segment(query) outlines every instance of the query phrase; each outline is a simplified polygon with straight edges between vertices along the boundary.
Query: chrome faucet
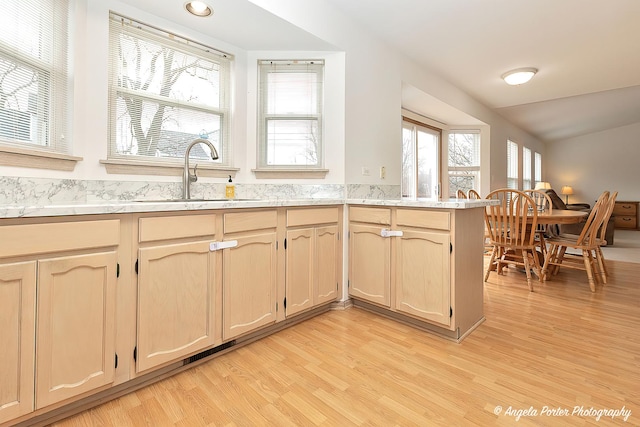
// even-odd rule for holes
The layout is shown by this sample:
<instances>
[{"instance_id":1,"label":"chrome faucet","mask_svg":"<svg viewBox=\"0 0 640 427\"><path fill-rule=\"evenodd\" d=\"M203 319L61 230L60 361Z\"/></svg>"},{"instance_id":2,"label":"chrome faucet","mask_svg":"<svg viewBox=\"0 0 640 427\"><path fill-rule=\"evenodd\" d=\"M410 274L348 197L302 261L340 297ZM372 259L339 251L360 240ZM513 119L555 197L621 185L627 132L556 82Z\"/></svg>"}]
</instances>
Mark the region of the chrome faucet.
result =
<instances>
[{"instance_id":1,"label":"chrome faucet","mask_svg":"<svg viewBox=\"0 0 640 427\"><path fill-rule=\"evenodd\" d=\"M189 160L190 152L193 146L199 143L203 144L208 145L211 151L211 156L212 160L217 160L219 157L217 151L211 142L202 138L198 138L190 143L185 152L185 159L182 182L183 186L183 199L187 200L190 199L190 182L197 182L196 168L197 170L197 163L195 166L192 174L190 173L189 168Z\"/></svg>"}]
</instances>

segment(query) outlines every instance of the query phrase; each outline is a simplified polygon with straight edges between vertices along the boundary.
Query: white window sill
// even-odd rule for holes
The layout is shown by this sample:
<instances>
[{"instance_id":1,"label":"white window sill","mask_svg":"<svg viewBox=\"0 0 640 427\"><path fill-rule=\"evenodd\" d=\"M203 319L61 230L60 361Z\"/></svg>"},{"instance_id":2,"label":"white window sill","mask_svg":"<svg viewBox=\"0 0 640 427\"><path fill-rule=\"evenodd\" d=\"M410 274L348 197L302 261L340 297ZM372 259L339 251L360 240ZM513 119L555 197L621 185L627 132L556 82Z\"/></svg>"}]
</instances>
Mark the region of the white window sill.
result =
<instances>
[{"instance_id":1,"label":"white window sill","mask_svg":"<svg viewBox=\"0 0 640 427\"><path fill-rule=\"evenodd\" d=\"M267 169L253 169L252 171L258 179L324 179L329 171L328 169L324 169L284 168L269 168Z\"/></svg>"},{"instance_id":2,"label":"white window sill","mask_svg":"<svg viewBox=\"0 0 640 427\"><path fill-rule=\"evenodd\" d=\"M183 175L184 165L170 164L161 164L151 161L108 159L110 160L102 160L99 162L105 166L107 173L112 174L149 175L179 176ZM198 176L205 177L213 177L226 178L230 175L234 177L239 169L226 166L215 166L198 164L197 172ZM197 162L192 159L189 164L191 171Z\"/></svg>"},{"instance_id":3,"label":"white window sill","mask_svg":"<svg viewBox=\"0 0 640 427\"><path fill-rule=\"evenodd\" d=\"M43 151L28 148L5 146L0 146L0 165L56 170L67 171L73 171L77 163L83 160L83 158L60 153Z\"/></svg>"}]
</instances>

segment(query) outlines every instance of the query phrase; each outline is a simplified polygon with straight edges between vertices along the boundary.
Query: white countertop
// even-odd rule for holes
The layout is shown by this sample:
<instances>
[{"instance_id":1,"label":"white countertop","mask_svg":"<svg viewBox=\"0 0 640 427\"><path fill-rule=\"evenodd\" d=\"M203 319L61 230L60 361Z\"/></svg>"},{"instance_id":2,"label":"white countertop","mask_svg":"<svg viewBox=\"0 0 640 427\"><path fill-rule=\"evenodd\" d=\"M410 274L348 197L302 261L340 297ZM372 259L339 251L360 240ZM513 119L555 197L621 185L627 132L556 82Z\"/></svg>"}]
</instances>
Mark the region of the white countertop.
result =
<instances>
[{"instance_id":1,"label":"white countertop","mask_svg":"<svg viewBox=\"0 0 640 427\"><path fill-rule=\"evenodd\" d=\"M104 201L100 200L91 202L81 201L26 205L0 205L0 218L40 217L55 216L150 212L248 208L285 207L346 204L350 205L395 206L452 209L466 209L483 207L492 203L485 200L450 199L438 201L434 200L411 200L339 199L317 198L315 199L260 199L169 201L156 200L146 201L117 200L113 201Z\"/></svg>"}]
</instances>

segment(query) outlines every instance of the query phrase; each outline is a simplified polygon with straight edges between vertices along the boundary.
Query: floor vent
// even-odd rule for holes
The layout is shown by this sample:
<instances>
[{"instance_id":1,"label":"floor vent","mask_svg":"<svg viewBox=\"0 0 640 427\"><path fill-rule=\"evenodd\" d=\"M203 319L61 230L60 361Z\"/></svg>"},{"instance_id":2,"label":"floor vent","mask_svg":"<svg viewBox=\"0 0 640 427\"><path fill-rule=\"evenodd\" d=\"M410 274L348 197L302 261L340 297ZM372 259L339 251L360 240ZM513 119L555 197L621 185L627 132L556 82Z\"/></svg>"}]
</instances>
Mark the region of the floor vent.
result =
<instances>
[{"instance_id":1,"label":"floor vent","mask_svg":"<svg viewBox=\"0 0 640 427\"><path fill-rule=\"evenodd\" d=\"M226 349L230 348L236 344L235 339L226 343L222 344L218 346L202 352L185 359L184 364L187 365L207 357Z\"/></svg>"}]
</instances>

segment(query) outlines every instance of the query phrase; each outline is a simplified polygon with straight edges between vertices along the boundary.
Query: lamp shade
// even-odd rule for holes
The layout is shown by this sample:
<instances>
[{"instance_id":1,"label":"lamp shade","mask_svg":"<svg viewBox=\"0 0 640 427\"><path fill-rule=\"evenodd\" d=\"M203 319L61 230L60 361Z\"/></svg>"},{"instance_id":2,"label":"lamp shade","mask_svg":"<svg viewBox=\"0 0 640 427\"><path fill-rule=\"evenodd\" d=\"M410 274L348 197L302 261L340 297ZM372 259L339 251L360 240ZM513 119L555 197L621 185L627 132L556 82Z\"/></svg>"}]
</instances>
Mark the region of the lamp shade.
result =
<instances>
[{"instance_id":1,"label":"lamp shade","mask_svg":"<svg viewBox=\"0 0 640 427\"><path fill-rule=\"evenodd\" d=\"M537 182L534 189L537 190L544 190L551 189L551 186L549 182Z\"/></svg>"},{"instance_id":2,"label":"lamp shade","mask_svg":"<svg viewBox=\"0 0 640 427\"><path fill-rule=\"evenodd\" d=\"M570 186L563 186L561 189L561 194L566 195L573 195L574 193L574 191L572 187Z\"/></svg>"}]
</instances>

